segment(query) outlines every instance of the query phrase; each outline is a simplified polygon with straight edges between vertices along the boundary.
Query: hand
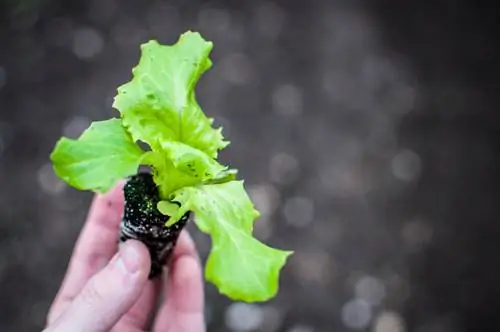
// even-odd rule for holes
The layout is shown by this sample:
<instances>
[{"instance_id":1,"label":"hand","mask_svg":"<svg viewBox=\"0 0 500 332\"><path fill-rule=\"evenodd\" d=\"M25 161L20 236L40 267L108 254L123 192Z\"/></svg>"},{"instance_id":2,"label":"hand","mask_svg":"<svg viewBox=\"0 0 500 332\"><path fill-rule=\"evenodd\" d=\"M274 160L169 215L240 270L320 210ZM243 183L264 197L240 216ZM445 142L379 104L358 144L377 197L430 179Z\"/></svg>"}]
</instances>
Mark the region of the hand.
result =
<instances>
[{"instance_id":1,"label":"hand","mask_svg":"<svg viewBox=\"0 0 500 332\"><path fill-rule=\"evenodd\" d=\"M201 269L194 244L186 231L181 232L173 257L168 277L164 282L165 290L161 290L161 280L147 280L151 262L146 246L137 241L130 240L122 244L118 250L117 239L124 201L121 185L105 195L97 195L94 200L86 222L75 247L65 279L49 311L45 332L103 332L107 331L136 332L150 330L152 324L154 332L204 332L204 301ZM165 292L157 316L152 318L159 292Z\"/></svg>"}]
</instances>

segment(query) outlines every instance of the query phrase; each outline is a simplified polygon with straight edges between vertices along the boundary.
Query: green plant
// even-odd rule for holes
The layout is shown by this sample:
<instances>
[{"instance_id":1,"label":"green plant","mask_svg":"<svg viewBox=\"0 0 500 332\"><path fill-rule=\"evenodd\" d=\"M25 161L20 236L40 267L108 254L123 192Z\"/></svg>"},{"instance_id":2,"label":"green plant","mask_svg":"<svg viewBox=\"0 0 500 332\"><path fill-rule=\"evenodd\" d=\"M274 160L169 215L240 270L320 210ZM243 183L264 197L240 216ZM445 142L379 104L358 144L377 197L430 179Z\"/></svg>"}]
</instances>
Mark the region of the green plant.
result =
<instances>
[{"instance_id":1,"label":"green plant","mask_svg":"<svg viewBox=\"0 0 500 332\"><path fill-rule=\"evenodd\" d=\"M154 40L141 45L141 57L137 66L132 70L133 76L131 81L119 87L113 105L120 113L120 118L94 122L76 141L62 137L56 145L51 157L56 174L71 186L81 190L90 190L103 193L113 187L118 180L136 174L140 165L151 166L154 181L158 188L161 201L157 205L159 212L170 217L164 227L172 226L189 211L194 212L196 225L203 232L209 234L213 244L205 268L205 278L216 285L220 292L235 300L250 302L268 300L277 294L280 272L287 259L293 252L271 248L252 236L254 220L260 216L245 190L243 181L236 178L237 171L221 164L217 160L218 152L230 143L223 138L222 128L213 128L213 119L207 118L196 100L195 87L200 78L212 65L209 56L214 44L206 40L198 33L188 31L182 35L174 45L161 45ZM139 147L138 141L149 145L147 152Z\"/></svg>"}]
</instances>

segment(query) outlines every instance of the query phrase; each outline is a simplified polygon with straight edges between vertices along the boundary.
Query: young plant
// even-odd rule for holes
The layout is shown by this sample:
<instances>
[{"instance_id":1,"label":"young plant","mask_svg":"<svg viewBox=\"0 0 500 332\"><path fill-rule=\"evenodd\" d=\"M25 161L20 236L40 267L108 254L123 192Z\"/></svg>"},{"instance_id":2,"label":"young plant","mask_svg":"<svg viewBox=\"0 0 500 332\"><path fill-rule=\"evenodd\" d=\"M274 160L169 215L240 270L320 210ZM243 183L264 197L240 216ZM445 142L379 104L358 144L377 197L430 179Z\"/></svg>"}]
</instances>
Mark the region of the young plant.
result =
<instances>
[{"instance_id":1,"label":"young plant","mask_svg":"<svg viewBox=\"0 0 500 332\"><path fill-rule=\"evenodd\" d=\"M266 301L274 297L278 291L279 275L292 251L278 250L264 244L252 236L254 220L260 216L245 190L243 181L236 178L237 171L217 162L218 152L230 143L223 138L222 128L213 128L213 119L206 117L195 97L195 87L200 78L212 65L209 55L214 45L197 33L188 31L173 45L161 45L154 40L141 45L140 63L132 70L133 76L131 81L119 87L112 106L120 112L120 118L94 122L76 141L62 137L56 145L51 158L56 174L67 183L77 189L105 193L123 178L129 178L124 188L125 206L120 237L122 241L133 237L148 245L153 263L150 278L158 275L171 254L179 233L194 213L194 221L199 229L211 237L212 247L205 265L205 278L218 287L219 291L234 300L249 302ZM137 172L141 165L149 166L152 174ZM143 150L137 142L145 143L150 149Z\"/></svg>"}]
</instances>

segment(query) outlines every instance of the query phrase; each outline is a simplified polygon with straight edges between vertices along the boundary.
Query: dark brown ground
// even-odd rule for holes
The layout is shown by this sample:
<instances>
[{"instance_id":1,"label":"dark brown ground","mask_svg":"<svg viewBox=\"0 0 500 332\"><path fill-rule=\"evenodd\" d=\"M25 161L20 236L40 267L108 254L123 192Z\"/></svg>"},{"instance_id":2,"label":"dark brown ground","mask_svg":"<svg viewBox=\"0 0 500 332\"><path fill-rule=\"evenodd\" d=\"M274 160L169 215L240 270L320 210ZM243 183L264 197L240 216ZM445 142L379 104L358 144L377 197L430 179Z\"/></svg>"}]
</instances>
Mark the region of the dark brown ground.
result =
<instances>
[{"instance_id":1,"label":"dark brown ground","mask_svg":"<svg viewBox=\"0 0 500 332\"><path fill-rule=\"evenodd\" d=\"M60 284L72 247L83 222L92 195L65 187L53 176L47 157L59 135L77 136L90 121L118 115L110 107L116 86L128 80L139 55L139 44L151 38L171 43L186 29L194 29L215 42L214 67L201 82L198 95L204 110L224 126L233 144L222 157L239 169L263 215L256 227L256 234L272 245L297 251L283 273L280 295L275 300L255 307L233 304L207 285L207 320L210 331L283 331L293 332L371 330L379 332L415 331L419 332L496 331L500 299L500 272L496 258L500 248L498 171L500 167L498 137L498 55L495 11L471 2L436 1L427 7L419 1L274 1L172 1L165 3L141 0L47 1L1 1L0 46L0 331L41 331L46 311ZM193 230L202 255L206 257L208 240ZM12 9L19 4L33 4L23 11Z\"/></svg>"}]
</instances>

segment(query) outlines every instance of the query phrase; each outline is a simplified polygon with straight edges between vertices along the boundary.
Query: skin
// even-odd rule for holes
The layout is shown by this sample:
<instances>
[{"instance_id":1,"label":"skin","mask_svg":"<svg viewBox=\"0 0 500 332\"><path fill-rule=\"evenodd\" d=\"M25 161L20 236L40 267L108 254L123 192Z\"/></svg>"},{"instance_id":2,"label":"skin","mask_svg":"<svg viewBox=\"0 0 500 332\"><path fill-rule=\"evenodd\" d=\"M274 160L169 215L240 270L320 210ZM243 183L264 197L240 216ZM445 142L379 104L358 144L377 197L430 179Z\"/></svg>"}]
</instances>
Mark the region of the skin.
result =
<instances>
[{"instance_id":1,"label":"skin","mask_svg":"<svg viewBox=\"0 0 500 332\"><path fill-rule=\"evenodd\" d=\"M204 313L204 294L201 267L194 243L185 230L180 235L168 273L164 273L163 279L147 280L151 262L147 249L141 242L130 240L118 246L117 239L124 203L122 183L105 195L95 195L87 220L78 239L61 287L49 311L44 332L80 331L93 332L117 331L126 332L150 331L157 332L205 332ZM160 301L158 310L156 310L158 301Z\"/></svg>"}]
</instances>

